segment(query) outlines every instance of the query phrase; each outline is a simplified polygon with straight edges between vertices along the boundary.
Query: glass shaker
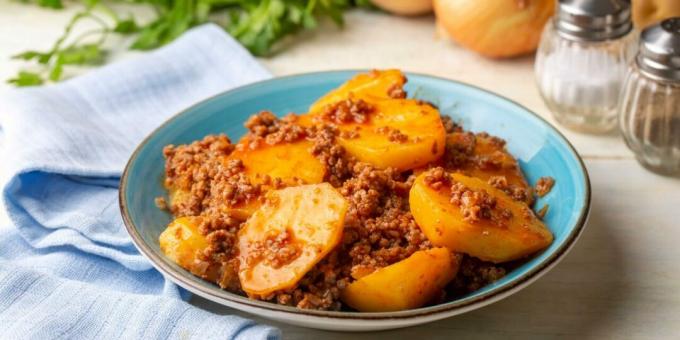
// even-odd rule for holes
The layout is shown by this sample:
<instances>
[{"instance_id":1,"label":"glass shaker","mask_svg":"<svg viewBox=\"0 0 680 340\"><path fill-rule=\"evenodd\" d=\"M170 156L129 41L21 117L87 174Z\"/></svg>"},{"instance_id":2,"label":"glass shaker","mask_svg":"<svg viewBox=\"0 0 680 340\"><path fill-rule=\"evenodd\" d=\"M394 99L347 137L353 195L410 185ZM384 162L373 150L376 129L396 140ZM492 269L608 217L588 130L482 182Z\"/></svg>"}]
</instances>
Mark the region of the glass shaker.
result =
<instances>
[{"instance_id":1,"label":"glass shaker","mask_svg":"<svg viewBox=\"0 0 680 340\"><path fill-rule=\"evenodd\" d=\"M581 132L600 133L611 131L616 127L618 98L625 76L628 63L634 55L636 47L636 36L633 32L630 3L628 0L559 0L556 15L545 26L536 56L535 69L536 79L540 94L558 122L567 127Z\"/></svg>"},{"instance_id":2,"label":"glass shaker","mask_svg":"<svg viewBox=\"0 0 680 340\"><path fill-rule=\"evenodd\" d=\"M625 82L619 107L620 113L619 126L626 143L634 153L641 164L652 171L665 175L680 176L680 18L671 18L644 30L641 35L640 50L634 62L632 62Z\"/></svg>"}]
</instances>

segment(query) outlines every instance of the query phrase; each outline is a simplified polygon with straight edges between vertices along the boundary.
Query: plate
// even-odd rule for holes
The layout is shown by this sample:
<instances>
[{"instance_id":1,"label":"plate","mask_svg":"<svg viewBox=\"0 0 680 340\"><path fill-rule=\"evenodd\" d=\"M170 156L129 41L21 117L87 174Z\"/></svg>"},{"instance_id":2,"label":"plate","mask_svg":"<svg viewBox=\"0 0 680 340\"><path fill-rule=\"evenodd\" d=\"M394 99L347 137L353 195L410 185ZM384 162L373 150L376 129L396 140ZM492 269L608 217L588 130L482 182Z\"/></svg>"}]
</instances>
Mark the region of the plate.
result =
<instances>
[{"instance_id":1,"label":"plate","mask_svg":"<svg viewBox=\"0 0 680 340\"><path fill-rule=\"evenodd\" d=\"M244 122L251 114L264 110L270 110L280 116L291 112L304 113L315 100L361 71L330 71L281 77L255 83L222 93L197 104L171 118L148 136L138 147L129 160L121 180L120 189L120 208L127 230L137 248L168 278L189 291L220 304L260 316L291 324L328 330L359 331L391 329L421 324L449 317L476 309L502 299L520 290L546 273L564 257L582 232L588 216L590 204L590 185L586 168L575 150L562 134L540 117L517 103L482 89L455 81L418 74L406 74L409 80L406 86L409 96L432 102L466 129L476 132L485 131L506 140L508 149L518 160L530 183L534 183L542 176L552 176L556 182L551 192L537 201L537 206L550 205L545 221L554 235L554 242L545 250L509 273L503 279L451 302L405 311L374 313L304 310L251 299L226 291L189 273L165 257L160 250L158 237L171 220L171 215L155 207L154 198L166 194L163 185L164 161L161 151L165 145L189 143L210 134L225 133L234 140L245 133Z\"/></svg>"}]
</instances>

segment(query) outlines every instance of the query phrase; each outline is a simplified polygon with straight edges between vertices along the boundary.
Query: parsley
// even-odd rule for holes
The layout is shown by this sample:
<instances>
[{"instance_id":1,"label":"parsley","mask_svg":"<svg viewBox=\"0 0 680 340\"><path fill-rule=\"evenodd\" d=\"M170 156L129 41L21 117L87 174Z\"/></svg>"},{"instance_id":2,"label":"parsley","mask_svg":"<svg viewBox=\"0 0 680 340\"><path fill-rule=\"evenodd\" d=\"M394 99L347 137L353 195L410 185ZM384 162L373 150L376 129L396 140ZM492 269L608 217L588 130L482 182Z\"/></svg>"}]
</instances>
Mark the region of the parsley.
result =
<instances>
[{"instance_id":1,"label":"parsley","mask_svg":"<svg viewBox=\"0 0 680 340\"><path fill-rule=\"evenodd\" d=\"M29 86L40 85L49 80L55 82L61 80L64 67L68 65L97 65L105 62L107 52L102 48L109 34L134 35L134 40L128 48L140 50L150 50L167 44L192 27L208 22L216 22L255 55L262 56L270 54L278 41L284 37L306 29L316 28L319 18L329 18L339 26L343 26L343 12L353 6L371 7L369 0L82 0L85 9L75 15L67 25L62 35L48 51L26 51L12 57L27 62L35 62L43 67L41 72L20 71L17 76L7 81L18 86ZM144 25L139 25L132 16L123 17L108 4L117 1L124 1L150 5L155 9L157 14L154 20ZM73 28L86 19L97 23L97 28L83 33L79 36L73 37ZM59 9L63 7L62 0L24 0L45 7Z\"/></svg>"}]
</instances>

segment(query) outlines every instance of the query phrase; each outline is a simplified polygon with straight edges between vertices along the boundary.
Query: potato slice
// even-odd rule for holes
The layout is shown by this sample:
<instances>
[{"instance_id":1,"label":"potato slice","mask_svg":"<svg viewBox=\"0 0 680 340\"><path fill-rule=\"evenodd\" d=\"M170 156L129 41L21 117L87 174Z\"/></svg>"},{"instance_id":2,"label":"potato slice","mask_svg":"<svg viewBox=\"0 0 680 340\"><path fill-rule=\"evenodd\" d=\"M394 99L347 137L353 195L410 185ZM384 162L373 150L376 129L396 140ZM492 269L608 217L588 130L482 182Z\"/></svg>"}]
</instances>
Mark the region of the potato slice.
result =
<instances>
[{"instance_id":1,"label":"potato slice","mask_svg":"<svg viewBox=\"0 0 680 340\"><path fill-rule=\"evenodd\" d=\"M199 232L198 227L200 224L200 217L182 217L176 219L169 224L159 237L160 250L169 258L183 268L193 272L193 268L196 262L199 253L207 248L209 244L205 237Z\"/></svg>"},{"instance_id":2,"label":"potato slice","mask_svg":"<svg viewBox=\"0 0 680 340\"><path fill-rule=\"evenodd\" d=\"M323 182L325 174L325 166L316 158L311 154L310 150L313 146L312 142L303 139L292 143L285 143L273 145L263 144L254 149L248 147L248 138L241 140L236 147L228 159L239 159L243 162L247 176L255 183L261 183L266 175L273 179L278 178L287 184L297 184L296 178L307 184L314 184Z\"/></svg>"},{"instance_id":3,"label":"potato slice","mask_svg":"<svg viewBox=\"0 0 680 340\"><path fill-rule=\"evenodd\" d=\"M374 70L370 72L357 75L342 85L338 88L331 91L316 101L310 108L310 113L319 113L328 105L347 99L351 94L357 98L369 97L382 98L403 97L403 86L406 82L406 77L398 70L392 69L390 70Z\"/></svg>"},{"instance_id":4,"label":"potato slice","mask_svg":"<svg viewBox=\"0 0 680 340\"><path fill-rule=\"evenodd\" d=\"M437 109L428 104L409 99L400 99L396 100L383 100L370 103L376 106L376 112L372 114L368 123L364 124L351 123L338 125L341 131L355 131L359 136L355 138L339 136L338 142L352 155L361 161L367 162L381 168L391 167L403 171L423 166L440 158L444 154L445 136L445 131Z\"/></svg>"},{"instance_id":5,"label":"potato slice","mask_svg":"<svg viewBox=\"0 0 680 340\"><path fill-rule=\"evenodd\" d=\"M263 297L277 291L294 287L305 274L340 242L346 212L349 204L340 193L328 183L285 188L268 192L266 201L248 220L239 233L238 247L240 264L239 277L243 290L253 297Z\"/></svg>"},{"instance_id":6,"label":"potato slice","mask_svg":"<svg viewBox=\"0 0 680 340\"><path fill-rule=\"evenodd\" d=\"M549 246L553 239L552 234L525 203L513 200L505 193L491 186L483 180L458 174L450 174L451 181L437 190L427 183L426 178L435 170L430 170L418 176L410 192L409 200L411 211L417 223L431 242L438 246L445 246L453 251L465 253L483 260L498 263L519 259ZM451 183L457 183L468 191L458 197L461 204L452 203ZM474 201L486 196L496 201L493 205L476 205ZM477 219L473 218L475 214L482 216Z\"/></svg>"},{"instance_id":7,"label":"potato slice","mask_svg":"<svg viewBox=\"0 0 680 340\"><path fill-rule=\"evenodd\" d=\"M410 257L391 265L379 269L347 286L341 293L341 298L344 303L362 312L382 312L403 310L419 307L432 300L455 276L459 268L461 257L453 254L446 248L434 248L427 250L414 252Z\"/></svg>"},{"instance_id":8,"label":"potato slice","mask_svg":"<svg viewBox=\"0 0 680 340\"><path fill-rule=\"evenodd\" d=\"M517 161L507 150L503 141L486 134L480 134L474 135L468 132L455 132L447 135L446 140L447 150L472 148L471 158L454 168L447 169L461 172L466 175L479 178L486 181L493 177L504 177L509 190L518 189L522 190L526 194L517 196L523 201L530 205L533 201L532 189L526 180L521 170Z\"/></svg>"},{"instance_id":9,"label":"potato slice","mask_svg":"<svg viewBox=\"0 0 680 340\"><path fill-rule=\"evenodd\" d=\"M445 132L438 110L431 105L417 100L406 99L402 88L406 80L399 70L387 70L385 71L373 71L367 74L360 74L316 102L310 109L310 113L300 117L299 123L303 125L312 125L325 122L335 124L342 132L338 138L338 142L347 152L361 161L369 163L381 168L392 167L401 171L421 167L440 158L444 154ZM340 111L344 113L362 111L362 119L334 119L328 116L337 116Z\"/></svg>"},{"instance_id":10,"label":"potato slice","mask_svg":"<svg viewBox=\"0 0 680 340\"><path fill-rule=\"evenodd\" d=\"M228 288L234 290L239 289L234 265L228 261L224 263L210 263L202 259L201 256L208 247L209 243L204 235L200 234L199 227L202 218L195 216L178 218L172 221L159 237L160 250L169 258L183 268L189 271L193 274L209 281L217 283L223 288Z\"/></svg>"},{"instance_id":11,"label":"potato slice","mask_svg":"<svg viewBox=\"0 0 680 340\"><path fill-rule=\"evenodd\" d=\"M437 160L444 154L445 138L446 134L438 110L429 104L417 100L407 99L389 99L363 102L370 106L372 110L365 122L347 122L329 121L328 117L322 114L310 114L302 116L299 120L300 124L307 125L312 125L323 122L334 123L342 133L337 138L338 143L351 155L355 157L360 161L366 162L380 168L386 168L390 167L403 171L420 167Z\"/></svg>"}]
</instances>

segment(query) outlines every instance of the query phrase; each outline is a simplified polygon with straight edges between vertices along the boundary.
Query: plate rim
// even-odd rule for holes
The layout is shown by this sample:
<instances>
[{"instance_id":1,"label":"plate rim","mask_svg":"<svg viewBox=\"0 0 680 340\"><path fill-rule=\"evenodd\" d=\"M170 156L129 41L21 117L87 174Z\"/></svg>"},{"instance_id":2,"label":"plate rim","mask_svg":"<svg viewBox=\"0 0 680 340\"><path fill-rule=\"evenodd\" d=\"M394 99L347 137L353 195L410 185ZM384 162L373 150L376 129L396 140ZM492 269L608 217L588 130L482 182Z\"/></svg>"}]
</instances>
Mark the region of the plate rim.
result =
<instances>
[{"instance_id":1,"label":"plate rim","mask_svg":"<svg viewBox=\"0 0 680 340\"><path fill-rule=\"evenodd\" d=\"M121 177L119 188L119 206L125 227L138 251L147 258L156 269L177 284L203 297L224 305L223 299L236 305L244 304L251 308L259 308L274 312L323 318L350 319L360 321L404 319L431 316L435 314L444 314L460 309L467 311L479 308L511 295L533 282L552 268L568 253L584 230L591 209L591 185L589 175L583 160L569 140L547 120L516 101L481 87L452 79L416 72L404 72L406 77L412 76L453 83L490 95L515 106L537 119L554 133L566 145L568 150L577 161L583 175L585 196L583 204L579 212L579 217L564 243L548 257L512 282L496 287L485 293L467 300L453 301L441 304L402 311L388 312L364 312L324 311L304 309L251 299L219 288L220 295L210 289L194 284L185 278L183 274L170 266L146 244L131 218L125 196L131 166L135 163L141 151L160 130L195 108L226 94L250 89L272 81L283 81L287 79L314 76L326 76L332 74L353 74L370 71L370 69L342 69L299 73L265 79L239 86L210 96L191 105L168 118L161 124L150 132L135 149L128 160Z\"/></svg>"}]
</instances>

